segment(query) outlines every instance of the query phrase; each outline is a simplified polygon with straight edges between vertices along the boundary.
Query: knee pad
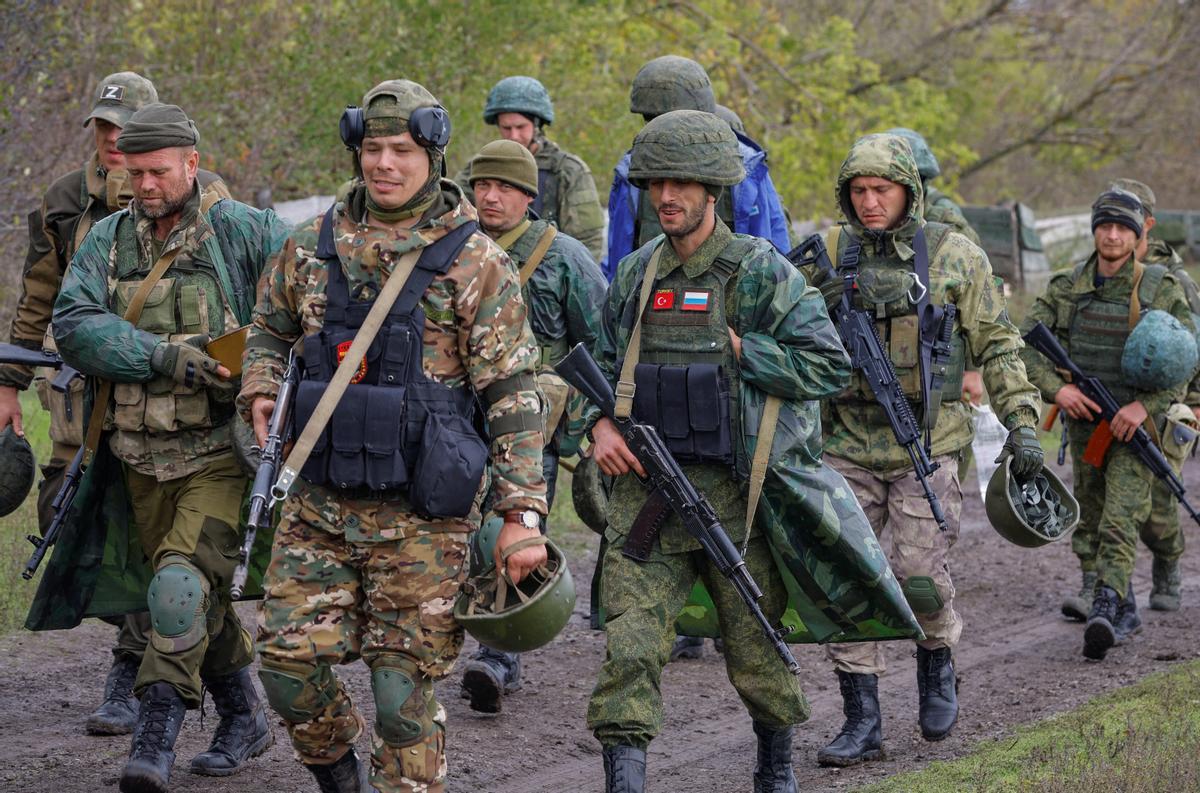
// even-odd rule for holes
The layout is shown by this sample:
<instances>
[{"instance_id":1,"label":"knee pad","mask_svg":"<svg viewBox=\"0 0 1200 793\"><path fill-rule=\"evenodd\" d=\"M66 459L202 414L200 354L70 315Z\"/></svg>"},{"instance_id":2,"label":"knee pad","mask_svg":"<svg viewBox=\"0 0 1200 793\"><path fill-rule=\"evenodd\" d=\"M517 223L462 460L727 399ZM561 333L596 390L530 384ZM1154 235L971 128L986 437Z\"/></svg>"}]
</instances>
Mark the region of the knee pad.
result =
<instances>
[{"instance_id":1,"label":"knee pad","mask_svg":"<svg viewBox=\"0 0 1200 793\"><path fill-rule=\"evenodd\" d=\"M284 665L273 661L264 661L259 673L266 697L271 707L281 718L290 723L297 724L313 720L336 698L338 691L337 681L330 667L326 664L314 665L298 663Z\"/></svg>"},{"instance_id":2,"label":"knee pad","mask_svg":"<svg viewBox=\"0 0 1200 793\"><path fill-rule=\"evenodd\" d=\"M169 554L149 584L147 599L152 629L151 642L158 651L165 653L178 653L195 647L207 634L206 614L208 610L210 586L206 577L184 557Z\"/></svg>"},{"instance_id":3,"label":"knee pad","mask_svg":"<svg viewBox=\"0 0 1200 793\"><path fill-rule=\"evenodd\" d=\"M901 588L904 595L910 606L916 614L928 614L936 612L944 606L944 602L932 578L928 576L913 576L906 579Z\"/></svg>"},{"instance_id":4,"label":"knee pad","mask_svg":"<svg viewBox=\"0 0 1200 793\"><path fill-rule=\"evenodd\" d=\"M371 682L376 708L376 732L385 743L395 747L411 746L419 741L434 727L425 700L425 687L412 664L398 659L380 659L373 665Z\"/></svg>"}]
</instances>

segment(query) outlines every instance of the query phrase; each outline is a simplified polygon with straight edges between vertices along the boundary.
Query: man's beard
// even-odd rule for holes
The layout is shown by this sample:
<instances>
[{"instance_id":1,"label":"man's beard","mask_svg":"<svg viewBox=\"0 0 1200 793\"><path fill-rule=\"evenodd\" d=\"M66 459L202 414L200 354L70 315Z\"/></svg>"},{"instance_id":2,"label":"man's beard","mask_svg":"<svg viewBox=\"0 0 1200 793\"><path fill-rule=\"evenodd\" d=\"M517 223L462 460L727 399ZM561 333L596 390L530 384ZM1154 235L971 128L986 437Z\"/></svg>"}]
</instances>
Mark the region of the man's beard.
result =
<instances>
[{"instance_id":1,"label":"man's beard","mask_svg":"<svg viewBox=\"0 0 1200 793\"><path fill-rule=\"evenodd\" d=\"M148 207L139 199L135 199L140 213L147 218L157 220L180 212L187 203L191 196L191 187L189 184L176 195L164 195L159 204L152 208Z\"/></svg>"},{"instance_id":2,"label":"man's beard","mask_svg":"<svg viewBox=\"0 0 1200 793\"><path fill-rule=\"evenodd\" d=\"M703 224L705 213L704 214L705 206L701 205L696 207L690 208L683 207L684 211L683 226L680 230L670 231L664 227L663 230L668 237L677 238L681 238L686 237L696 231Z\"/></svg>"}]
</instances>

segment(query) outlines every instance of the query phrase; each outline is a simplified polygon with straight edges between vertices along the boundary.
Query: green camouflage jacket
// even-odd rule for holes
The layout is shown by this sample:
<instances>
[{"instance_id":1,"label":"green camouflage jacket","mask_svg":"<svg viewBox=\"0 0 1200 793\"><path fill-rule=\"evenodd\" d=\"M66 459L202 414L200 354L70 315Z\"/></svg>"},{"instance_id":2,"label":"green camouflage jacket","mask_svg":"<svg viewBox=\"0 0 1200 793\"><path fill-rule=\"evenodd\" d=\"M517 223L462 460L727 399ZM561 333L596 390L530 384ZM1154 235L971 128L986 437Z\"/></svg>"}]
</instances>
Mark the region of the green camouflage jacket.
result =
<instances>
[{"instance_id":1,"label":"green camouflage jacket","mask_svg":"<svg viewBox=\"0 0 1200 793\"><path fill-rule=\"evenodd\" d=\"M450 387L470 386L481 396L490 386L524 374L535 374L539 352L527 321L518 278L507 256L488 237L476 232L446 273L436 276L420 302L426 316L422 364L425 375ZM262 277L245 355L242 387L237 402L247 420L250 403L258 396L274 398L285 367L287 349L302 336L320 330L326 301L327 266L314 256L324 215L299 225ZM415 228L389 230L361 224L345 202L336 203L334 241L352 293L368 282L384 283L396 257L430 244L454 229L478 217L455 183L442 179L442 192L434 208ZM546 489L541 468L543 443L541 430L504 433L491 440L494 510L531 509L546 514ZM543 399L537 387L520 387L486 405L489 421L510 412L541 412ZM437 525L448 531L472 531L477 524L467 521L443 521ZM399 534L430 524L397 514Z\"/></svg>"},{"instance_id":2,"label":"green camouflage jacket","mask_svg":"<svg viewBox=\"0 0 1200 793\"><path fill-rule=\"evenodd\" d=\"M1028 381L1019 353L1023 344L1007 313L1006 304L984 252L960 233L947 232L940 245L929 253L929 299L933 304L952 303L958 307L954 331L964 339L967 361L980 368L992 406L1007 428L1036 426L1040 407L1037 391ZM891 259L897 267L911 270L914 254L912 243L917 229L924 225L921 182L910 152L898 137L874 134L855 143L839 173L836 194L850 233L862 240L864 250ZM840 410L838 400L826 400L824 413L825 451L874 470L891 471L912 467L910 458L896 440L880 406L869 402L852 410ZM886 178L905 187L909 194L907 214L897 227L883 232L870 231L859 223L849 197L849 182L858 175ZM957 400L943 403L931 435L932 456L953 454L971 442L973 431L971 408ZM812 266L805 268L806 277L820 282L827 278ZM836 243L829 232L825 237L836 267Z\"/></svg>"},{"instance_id":3,"label":"green camouflage jacket","mask_svg":"<svg viewBox=\"0 0 1200 793\"><path fill-rule=\"evenodd\" d=\"M1071 353L1068 320L1070 309L1082 297L1090 293L1102 291L1115 302L1128 301L1133 288L1132 269L1127 263L1099 288L1094 283L1098 257L1093 253L1076 275L1076 267L1060 271L1051 278L1045 293L1037 298L1021 325L1023 333L1039 321L1053 331L1067 352ZM1047 358L1027 346L1022 352L1030 378L1046 402L1052 403L1057 393L1067 382ZM1151 304L1141 308L1165 310L1178 318L1188 327L1193 328L1192 319L1183 289L1173 275L1169 273L1164 276ZM1182 399L1185 391L1182 387L1156 391L1134 391L1135 397L1152 417L1164 413L1171 404Z\"/></svg>"},{"instance_id":4,"label":"green camouflage jacket","mask_svg":"<svg viewBox=\"0 0 1200 793\"><path fill-rule=\"evenodd\" d=\"M923 216L926 221L947 224L965 236L976 245L982 247L981 241L977 233L965 218L960 207L949 196L935 188L926 186L924 190L924 211Z\"/></svg>"}]
</instances>

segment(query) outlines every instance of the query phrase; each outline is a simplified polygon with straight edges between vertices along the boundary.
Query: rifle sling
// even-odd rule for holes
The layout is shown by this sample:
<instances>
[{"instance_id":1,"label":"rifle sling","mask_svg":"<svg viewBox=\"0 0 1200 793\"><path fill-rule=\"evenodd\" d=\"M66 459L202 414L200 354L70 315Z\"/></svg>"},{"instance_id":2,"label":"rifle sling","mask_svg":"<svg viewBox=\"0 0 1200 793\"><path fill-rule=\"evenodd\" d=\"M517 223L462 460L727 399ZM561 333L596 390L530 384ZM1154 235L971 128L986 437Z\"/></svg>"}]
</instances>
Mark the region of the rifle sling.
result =
<instances>
[{"instance_id":1,"label":"rifle sling","mask_svg":"<svg viewBox=\"0 0 1200 793\"><path fill-rule=\"evenodd\" d=\"M519 279L522 287L528 282L544 258L557 233L557 229L553 225L549 225L539 239L526 262L519 271Z\"/></svg>"},{"instance_id":2,"label":"rifle sling","mask_svg":"<svg viewBox=\"0 0 1200 793\"><path fill-rule=\"evenodd\" d=\"M632 415L633 401L635 389L634 380L635 370L640 357L641 319L652 292L657 273L657 268L664 245L668 244L664 239L650 257L643 276L637 311L615 392L615 400L614 415L619 419L627 419Z\"/></svg>"}]
</instances>

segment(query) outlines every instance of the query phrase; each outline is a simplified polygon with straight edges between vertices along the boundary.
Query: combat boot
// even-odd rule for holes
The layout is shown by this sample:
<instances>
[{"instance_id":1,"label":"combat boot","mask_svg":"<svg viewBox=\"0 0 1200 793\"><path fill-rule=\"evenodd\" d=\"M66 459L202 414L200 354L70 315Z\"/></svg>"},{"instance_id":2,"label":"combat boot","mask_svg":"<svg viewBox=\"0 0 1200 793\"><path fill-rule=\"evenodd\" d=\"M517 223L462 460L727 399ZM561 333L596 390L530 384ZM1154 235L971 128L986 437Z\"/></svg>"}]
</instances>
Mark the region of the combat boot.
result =
<instances>
[{"instance_id":1,"label":"combat boot","mask_svg":"<svg viewBox=\"0 0 1200 793\"><path fill-rule=\"evenodd\" d=\"M957 684L952 661L952 651L946 647L930 650L917 646L917 667L919 702L919 724L923 737L928 741L940 741L948 735L955 723L958 715Z\"/></svg>"},{"instance_id":2,"label":"combat boot","mask_svg":"<svg viewBox=\"0 0 1200 793\"><path fill-rule=\"evenodd\" d=\"M1152 610L1165 611L1176 611L1180 609L1181 603L1181 567L1178 559L1168 560L1155 556L1152 565L1152 591L1150 597L1149 606Z\"/></svg>"},{"instance_id":3,"label":"combat boot","mask_svg":"<svg viewBox=\"0 0 1200 793\"><path fill-rule=\"evenodd\" d=\"M877 676L873 674L858 674L839 671L837 673L843 701L843 712L846 718L840 732L830 744L818 751L817 756L819 765L844 767L867 761L883 758L881 731L882 724L877 689Z\"/></svg>"},{"instance_id":4,"label":"combat boot","mask_svg":"<svg viewBox=\"0 0 1200 793\"><path fill-rule=\"evenodd\" d=\"M1095 596L1095 587L1097 579L1097 572L1084 570L1082 574L1082 585L1078 595L1065 597L1061 605L1061 613L1069 620L1081 622L1087 620L1090 608Z\"/></svg>"},{"instance_id":5,"label":"combat boot","mask_svg":"<svg viewBox=\"0 0 1200 793\"><path fill-rule=\"evenodd\" d=\"M150 685L141 696L139 717L133 733L129 758L122 772L119 783L120 793L167 793L171 769L175 756L174 747L186 710L184 702L170 684L160 682Z\"/></svg>"},{"instance_id":6,"label":"combat boot","mask_svg":"<svg viewBox=\"0 0 1200 793\"><path fill-rule=\"evenodd\" d=\"M1134 634L1141 630L1142 622L1138 613L1136 598L1133 590L1132 581L1129 582L1126 597L1122 599L1117 609L1116 620L1113 627L1116 635L1116 644L1120 645Z\"/></svg>"},{"instance_id":7,"label":"combat boot","mask_svg":"<svg viewBox=\"0 0 1200 793\"><path fill-rule=\"evenodd\" d=\"M605 775L606 793L644 793L645 784L646 754L645 750L625 745L603 749L603 760Z\"/></svg>"},{"instance_id":8,"label":"combat boot","mask_svg":"<svg viewBox=\"0 0 1200 793\"><path fill-rule=\"evenodd\" d=\"M139 702L133 694L133 688L140 664L139 660L123 654L115 657L106 680L104 702L88 718L85 725L86 733L94 735L119 735L131 733L136 725L139 711Z\"/></svg>"},{"instance_id":9,"label":"combat boot","mask_svg":"<svg viewBox=\"0 0 1200 793\"><path fill-rule=\"evenodd\" d=\"M1105 584L1098 588L1085 629L1083 655L1090 660L1102 660L1108 651L1116 642L1116 631L1114 625L1121 600L1114 589Z\"/></svg>"},{"instance_id":10,"label":"combat boot","mask_svg":"<svg viewBox=\"0 0 1200 793\"><path fill-rule=\"evenodd\" d=\"M361 763L354 748L352 747L334 763L324 765L304 764L316 780L321 793L375 793L369 782L369 770L367 764Z\"/></svg>"},{"instance_id":11,"label":"combat boot","mask_svg":"<svg viewBox=\"0 0 1200 793\"><path fill-rule=\"evenodd\" d=\"M672 662L679 660L695 660L699 659L703 656L704 642L704 638L678 635L675 639L669 657L669 661Z\"/></svg>"},{"instance_id":12,"label":"combat boot","mask_svg":"<svg viewBox=\"0 0 1200 793\"><path fill-rule=\"evenodd\" d=\"M258 698L248 667L230 675L206 679L205 684L212 698L220 719L209 749L193 758L190 765L191 773L209 776L229 776L239 771L249 759L265 752L274 742L264 705Z\"/></svg>"},{"instance_id":13,"label":"combat boot","mask_svg":"<svg viewBox=\"0 0 1200 793\"><path fill-rule=\"evenodd\" d=\"M507 653L481 645L479 649L466 661L461 687L469 696L471 709L485 713L501 713L503 696L521 689L521 668L520 655Z\"/></svg>"},{"instance_id":14,"label":"combat boot","mask_svg":"<svg viewBox=\"0 0 1200 793\"><path fill-rule=\"evenodd\" d=\"M758 751L757 762L753 776L754 793L797 793L797 786L793 771L791 757L793 728L789 726L784 728L772 728L755 721L752 728L758 739Z\"/></svg>"}]
</instances>

